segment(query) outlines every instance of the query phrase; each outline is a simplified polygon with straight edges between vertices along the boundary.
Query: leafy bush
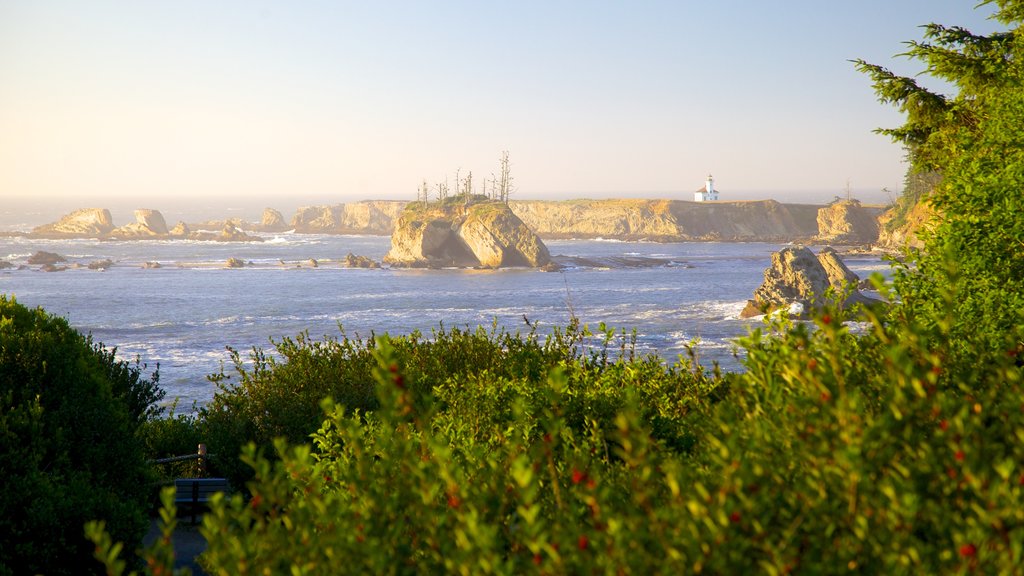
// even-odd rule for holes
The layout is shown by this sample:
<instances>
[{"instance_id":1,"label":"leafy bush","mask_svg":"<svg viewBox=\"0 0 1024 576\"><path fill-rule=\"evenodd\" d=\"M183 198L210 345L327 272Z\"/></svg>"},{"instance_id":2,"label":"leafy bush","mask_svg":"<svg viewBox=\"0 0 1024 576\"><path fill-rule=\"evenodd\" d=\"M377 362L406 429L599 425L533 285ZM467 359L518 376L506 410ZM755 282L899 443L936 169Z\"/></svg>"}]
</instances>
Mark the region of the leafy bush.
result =
<instances>
[{"instance_id":1,"label":"leafy bush","mask_svg":"<svg viewBox=\"0 0 1024 576\"><path fill-rule=\"evenodd\" d=\"M142 378L138 366L116 360L111 352L70 328L65 320L48 315L40 309L30 310L0 295L0 474L4 479L4 489L0 494L0 573L80 574L93 564L91 547L81 531L86 520L102 519L115 538L127 542L139 542L145 530L150 474L135 432L139 422L153 414L148 403L162 395L155 381Z\"/></svg>"}]
</instances>

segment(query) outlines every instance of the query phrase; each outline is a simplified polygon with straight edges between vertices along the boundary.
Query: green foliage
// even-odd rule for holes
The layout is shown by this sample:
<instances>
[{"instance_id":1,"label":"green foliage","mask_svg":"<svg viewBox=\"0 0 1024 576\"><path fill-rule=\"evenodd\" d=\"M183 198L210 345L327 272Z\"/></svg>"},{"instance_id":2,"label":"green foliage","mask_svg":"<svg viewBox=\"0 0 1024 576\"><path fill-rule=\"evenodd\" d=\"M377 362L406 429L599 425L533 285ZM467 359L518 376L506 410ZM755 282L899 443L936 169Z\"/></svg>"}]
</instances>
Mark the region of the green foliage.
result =
<instances>
[{"instance_id":1,"label":"green foliage","mask_svg":"<svg viewBox=\"0 0 1024 576\"><path fill-rule=\"evenodd\" d=\"M154 380L143 379L137 366L115 360L114 355L69 327L65 320L48 315L40 309L31 310L0 296L0 473L5 481L0 496L0 573L81 574L92 564L91 547L83 536L82 527L87 520L102 519L118 541L139 542L146 526L145 514L150 477L140 444L135 439L136 428L154 411L144 402L162 396Z\"/></svg>"},{"instance_id":2,"label":"green foliage","mask_svg":"<svg viewBox=\"0 0 1024 576\"><path fill-rule=\"evenodd\" d=\"M339 342L304 346L294 369L278 364L252 375L253 387L233 389L220 400L224 407L248 407L247 394L271 399L251 416L267 419L290 400L273 382L300 389L326 374L307 368L358 359L363 406L342 394L322 403L325 417L311 437L248 445L242 459L255 472L245 496L215 501L202 529L210 544L203 563L210 572L319 574L352 573L715 573L1017 574L1024 565L1024 249L1024 38L1017 31L980 38L958 28L928 27L929 44L911 44L911 54L927 61L930 71L962 89L956 98L939 97L872 67L882 99L902 104L908 125L890 133L920 150L916 162L943 175L931 198L943 216L926 238L925 252L897 270L891 289L875 279L893 305L885 312L858 310L856 320L833 304L816 311L812 324L774 318L742 340L746 371L721 377L685 363L670 367L634 354L624 334L617 354L615 332L594 335L572 326L541 343L535 334L442 331L429 342L414 337L372 339L338 355ZM1021 0L997 0L1001 22L1018 25L1024 14Z\"/></svg>"},{"instance_id":3,"label":"green foliage","mask_svg":"<svg viewBox=\"0 0 1024 576\"><path fill-rule=\"evenodd\" d=\"M148 461L196 453L199 443L206 443L206 434L204 426L195 413L178 413L176 403L171 409L169 414L145 422L138 428L137 437L142 445ZM214 476L219 473L213 465L204 473L200 468L199 460L187 460L156 465L157 471L161 482L168 482L176 478L191 478L205 476Z\"/></svg>"}]
</instances>

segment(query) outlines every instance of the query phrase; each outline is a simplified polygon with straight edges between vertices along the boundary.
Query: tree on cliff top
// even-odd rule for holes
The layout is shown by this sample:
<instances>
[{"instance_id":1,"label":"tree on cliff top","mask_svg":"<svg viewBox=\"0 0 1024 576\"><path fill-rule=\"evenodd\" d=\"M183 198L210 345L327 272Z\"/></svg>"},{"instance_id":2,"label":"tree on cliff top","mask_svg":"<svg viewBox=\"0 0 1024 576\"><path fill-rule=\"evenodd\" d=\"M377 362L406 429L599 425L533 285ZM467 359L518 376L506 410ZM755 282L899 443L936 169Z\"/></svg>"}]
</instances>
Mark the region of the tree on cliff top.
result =
<instances>
[{"instance_id":1,"label":"tree on cliff top","mask_svg":"<svg viewBox=\"0 0 1024 576\"><path fill-rule=\"evenodd\" d=\"M931 193L936 188L949 161L962 152L958 147L958 139L964 130L977 133L989 97L1007 87L1006 69L1011 57L1013 32L998 32L987 35L977 35L963 28L932 23L924 26L924 40L907 42L909 49L901 55L924 63L927 74L951 85L956 94L949 96L935 92L921 86L915 79L897 75L882 67L858 59L854 61L857 69L871 76L880 101L887 104L895 104L907 118L903 126L876 130L905 146L910 164L906 177L904 191L886 228L892 229L901 226L915 203L932 200ZM1019 18L1020 9L1016 0L987 0L978 5L997 4L999 8L993 18L1009 26ZM934 206L941 208L941 197Z\"/></svg>"},{"instance_id":2,"label":"tree on cliff top","mask_svg":"<svg viewBox=\"0 0 1024 576\"><path fill-rule=\"evenodd\" d=\"M1008 31L981 36L961 28L927 24L924 42L911 42L907 55L926 64L928 73L953 85L959 92L950 98L922 88L912 79L899 77L881 67L857 61L858 68L872 76L880 101L897 104L907 117L903 127L879 130L907 146L913 170L938 172L943 178L928 198L938 214L934 229L924 235L925 249L914 268L899 276L898 287L904 302L900 312L916 322L941 323L943 317L937 312L949 302L954 308L952 324L965 332L951 336L978 345L977 337L968 338L967 333L984 335L990 350L1003 350L1021 337L1019 329L1024 300L1024 200L1019 192L1024 188L1024 90L1024 37L1019 27L1024 18L1024 0L990 0L981 4L997 4L994 18L1008 27Z\"/></svg>"}]
</instances>

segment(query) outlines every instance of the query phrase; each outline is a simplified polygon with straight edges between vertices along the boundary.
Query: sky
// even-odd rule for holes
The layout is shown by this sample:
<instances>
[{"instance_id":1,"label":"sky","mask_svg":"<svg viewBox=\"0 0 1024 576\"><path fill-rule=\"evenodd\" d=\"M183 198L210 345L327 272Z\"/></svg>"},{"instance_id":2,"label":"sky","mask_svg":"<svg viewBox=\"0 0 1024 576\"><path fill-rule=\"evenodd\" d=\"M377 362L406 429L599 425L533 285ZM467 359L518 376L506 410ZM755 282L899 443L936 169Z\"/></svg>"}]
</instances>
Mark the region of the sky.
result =
<instances>
[{"instance_id":1,"label":"sky","mask_svg":"<svg viewBox=\"0 0 1024 576\"><path fill-rule=\"evenodd\" d=\"M110 2L104 1L0 0L0 199L33 198L88 206L111 197L150 207L162 199L298 199L326 203L365 199L414 199L421 182L437 183L471 171L477 183L498 173L501 153L508 150L516 199L637 197L689 199L710 172L724 201L773 197L790 201L825 202L849 190L868 201L882 201L903 189L903 149L872 130L901 124L899 112L877 101L868 80L849 61L858 57L910 76L922 71L920 63L897 57L929 22L963 26L978 33L1001 29L974 0L746 1L733 0L533 1L196 1Z\"/></svg>"}]
</instances>

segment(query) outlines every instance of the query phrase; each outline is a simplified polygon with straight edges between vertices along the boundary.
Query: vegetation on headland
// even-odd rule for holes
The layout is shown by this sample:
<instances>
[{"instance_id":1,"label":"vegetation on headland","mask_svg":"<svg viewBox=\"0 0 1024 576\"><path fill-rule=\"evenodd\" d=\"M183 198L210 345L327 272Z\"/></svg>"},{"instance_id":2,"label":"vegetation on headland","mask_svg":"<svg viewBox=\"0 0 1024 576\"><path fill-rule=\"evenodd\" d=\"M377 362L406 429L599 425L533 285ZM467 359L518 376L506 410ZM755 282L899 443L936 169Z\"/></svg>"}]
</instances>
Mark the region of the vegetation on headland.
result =
<instances>
[{"instance_id":1,"label":"vegetation on headland","mask_svg":"<svg viewBox=\"0 0 1024 576\"><path fill-rule=\"evenodd\" d=\"M933 69L987 75L974 92L973 119L944 127L940 185L931 196L943 214L909 264L897 268L889 293L897 303L883 315L866 310L863 330L852 334L844 312L827 306L809 323L793 325L775 318L743 340L745 373L708 372L686 359L671 367L633 352L630 335L573 327L550 334L444 330L432 334L316 342L303 337L278 345L279 359L255 350L198 416L149 422L151 451L198 432L221 458L213 463L232 477L238 492L214 503L201 528L210 545L201 562L212 573L748 573L1016 573L1024 563L1024 317L1024 213L1020 191L1024 186L1024 37L1018 34L1024 1L999 0L999 18L1014 29L995 50L990 42L956 31L964 57ZM95 523L89 530L110 572L118 573L118 551ZM151 574L168 572L168 548L159 544L145 554ZM45 325L14 324L32 342ZM1 332L5 348L14 328Z\"/></svg>"}]
</instances>

